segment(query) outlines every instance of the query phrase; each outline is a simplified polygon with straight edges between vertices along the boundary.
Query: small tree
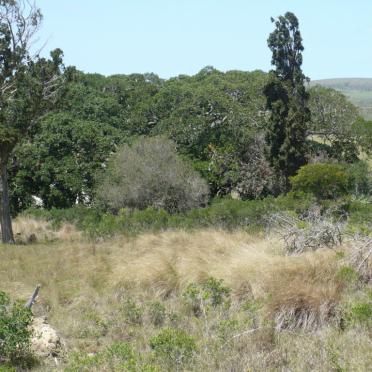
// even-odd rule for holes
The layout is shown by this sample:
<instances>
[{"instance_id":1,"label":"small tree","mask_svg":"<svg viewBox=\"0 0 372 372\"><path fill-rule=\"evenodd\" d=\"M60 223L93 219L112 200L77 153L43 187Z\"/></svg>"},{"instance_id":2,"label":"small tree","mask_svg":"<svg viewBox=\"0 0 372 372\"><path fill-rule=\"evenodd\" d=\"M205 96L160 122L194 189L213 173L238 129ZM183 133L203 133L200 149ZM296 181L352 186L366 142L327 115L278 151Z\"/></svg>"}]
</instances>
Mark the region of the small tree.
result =
<instances>
[{"instance_id":1,"label":"small tree","mask_svg":"<svg viewBox=\"0 0 372 372\"><path fill-rule=\"evenodd\" d=\"M266 97L266 106L270 113L267 135L267 141L269 148L268 158L277 171L287 179L295 173L299 167L306 163L306 140L307 124L310 118L310 112L307 106L308 96L304 83L306 78L301 69L303 48L298 19L293 13L287 12L284 16L280 16L277 20L271 19L275 24L275 29L268 38L268 45L272 53L272 64L276 69L270 72L270 78L264 89L264 93Z\"/></svg>"},{"instance_id":2,"label":"small tree","mask_svg":"<svg viewBox=\"0 0 372 372\"><path fill-rule=\"evenodd\" d=\"M208 200L209 190L205 181L187 164L177 155L174 143L162 137L144 138L137 141L132 147L125 145L110 159L105 173L100 181L97 191L97 201L101 202L110 210L116 212L120 209L125 207L143 209L149 207L166 210L171 213L185 211L206 204Z\"/></svg>"},{"instance_id":3,"label":"small tree","mask_svg":"<svg viewBox=\"0 0 372 372\"><path fill-rule=\"evenodd\" d=\"M318 163L314 164L309 164L300 168L297 175L291 177L291 183L294 191L300 191L314 194L319 199L331 199L336 198L347 193L350 187L351 180L345 166L341 164L325 163Z\"/></svg>"},{"instance_id":4,"label":"small tree","mask_svg":"<svg viewBox=\"0 0 372 372\"><path fill-rule=\"evenodd\" d=\"M58 50L51 53L52 59L48 60L31 55L30 49L34 36L38 30L42 19L41 11L27 0L0 0L0 174L0 220L3 243L14 243L9 204L7 165L11 154L14 148L19 141L32 132L40 116L47 111L56 96L57 89L61 81L62 52Z\"/></svg>"}]
</instances>

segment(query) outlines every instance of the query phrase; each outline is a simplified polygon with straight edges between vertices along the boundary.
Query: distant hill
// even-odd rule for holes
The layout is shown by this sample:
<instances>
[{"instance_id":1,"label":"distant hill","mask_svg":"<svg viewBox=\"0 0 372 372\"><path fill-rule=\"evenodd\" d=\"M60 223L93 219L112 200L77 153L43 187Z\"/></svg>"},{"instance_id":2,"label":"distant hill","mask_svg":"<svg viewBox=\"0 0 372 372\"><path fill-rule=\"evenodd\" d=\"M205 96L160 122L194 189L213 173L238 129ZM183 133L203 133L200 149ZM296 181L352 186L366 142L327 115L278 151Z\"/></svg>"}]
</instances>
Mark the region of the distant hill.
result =
<instances>
[{"instance_id":1,"label":"distant hill","mask_svg":"<svg viewBox=\"0 0 372 372\"><path fill-rule=\"evenodd\" d=\"M338 78L334 79L313 80L310 84L313 85L320 85L338 90L347 96L353 104L360 108L361 113L367 120L372 120L372 78Z\"/></svg>"}]
</instances>

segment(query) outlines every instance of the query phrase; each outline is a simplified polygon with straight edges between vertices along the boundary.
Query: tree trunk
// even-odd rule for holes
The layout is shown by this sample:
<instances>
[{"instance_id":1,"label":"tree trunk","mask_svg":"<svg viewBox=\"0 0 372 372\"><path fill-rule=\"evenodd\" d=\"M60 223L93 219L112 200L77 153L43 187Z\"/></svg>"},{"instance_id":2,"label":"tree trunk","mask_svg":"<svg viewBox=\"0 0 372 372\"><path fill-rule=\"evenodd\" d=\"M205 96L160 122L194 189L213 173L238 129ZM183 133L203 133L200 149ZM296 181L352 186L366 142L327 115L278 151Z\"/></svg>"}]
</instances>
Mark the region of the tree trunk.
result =
<instances>
[{"instance_id":1,"label":"tree trunk","mask_svg":"<svg viewBox=\"0 0 372 372\"><path fill-rule=\"evenodd\" d=\"M1 159L0 166L0 171L1 175L0 180L0 220L2 240L3 244L15 244L13 233L10 212L9 198L8 189L7 162L5 159Z\"/></svg>"}]
</instances>

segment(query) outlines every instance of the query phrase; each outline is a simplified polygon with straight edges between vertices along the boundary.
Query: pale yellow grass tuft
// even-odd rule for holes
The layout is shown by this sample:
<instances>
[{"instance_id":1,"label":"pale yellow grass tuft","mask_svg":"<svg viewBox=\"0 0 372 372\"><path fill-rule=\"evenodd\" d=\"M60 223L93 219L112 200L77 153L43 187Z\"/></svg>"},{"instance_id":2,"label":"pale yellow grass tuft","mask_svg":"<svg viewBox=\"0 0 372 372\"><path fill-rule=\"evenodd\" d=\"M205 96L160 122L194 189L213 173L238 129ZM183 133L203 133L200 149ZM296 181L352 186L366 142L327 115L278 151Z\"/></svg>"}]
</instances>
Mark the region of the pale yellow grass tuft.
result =
<instances>
[{"instance_id":1,"label":"pale yellow grass tuft","mask_svg":"<svg viewBox=\"0 0 372 372\"><path fill-rule=\"evenodd\" d=\"M112 277L114 281L125 282L141 287L150 288L162 296L167 296L171 293L183 291L189 283L200 282L210 276L224 280L227 285L231 287L236 298L266 298L267 315L274 319L278 328L298 327L309 328L320 326L334 316L335 307L342 292L342 284L337 279L337 263L334 252L325 250L294 256L284 256L281 242L276 238L265 239L251 236L243 232L227 232L216 230L206 230L197 232L168 232L156 235L146 234L133 241L129 250L125 249L126 243L116 253L122 252L115 259L116 263L113 269Z\"/></svg>"},{"instance_id":2,"label":"pale yellow grass tuft","mask_svg":"<svg viewBox=\"0 0 372 372\"><path fill-rule=\"evenodd\" d=\"M77 230L75 226L67 223L63 225L60 229L56 230L51 227L50 223L44 220L29 218L31 217L17 217L13 222L13 229L15 236L16 240L21 243L33 242L32 233L35 236L37 241L49 241L59 239L57 240L70 241L76 241L81 239L81 232Z\"/></svg>"}]
</instances>

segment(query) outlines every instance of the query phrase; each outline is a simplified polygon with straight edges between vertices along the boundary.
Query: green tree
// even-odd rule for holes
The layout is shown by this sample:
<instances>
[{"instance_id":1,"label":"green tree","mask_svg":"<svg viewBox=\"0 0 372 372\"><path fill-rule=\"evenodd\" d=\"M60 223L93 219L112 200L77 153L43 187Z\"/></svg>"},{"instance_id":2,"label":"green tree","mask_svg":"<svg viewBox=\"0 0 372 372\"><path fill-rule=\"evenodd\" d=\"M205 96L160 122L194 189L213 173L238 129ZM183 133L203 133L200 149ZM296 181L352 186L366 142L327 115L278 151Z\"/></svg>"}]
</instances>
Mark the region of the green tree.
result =
<instances>
[{"instance_id":1,"label":"green tree","mask_svg":"<svg viewBox=\"0 0 372 372\"><path fill-rule=\"evenodd\" d=\"M30 49L34 36L38 30L42 17L40 10L26 0L0 0L0 169L1 173L0 190L0 220L3 243L14 243L10 212L7 166L9 158L14 148L19 141L32 132L40 117L50 108L51 103L56 99L58 90L61 80L62 52L58 50L52 52L50 61L39 57L32 57Z\"/></svg>"},{"instance_id":2,"label":"green tree","mask_svg":"<svg viewBox=\"0 0 372 372\"><path fill-rule=\"evenodd\" d=\"M40 197L45 208L67 208L72 206L76 203L88 204L92 199L92 194L95 173L100 169L119 140L117 130L108 124L82 119L75 118L68 112L58 112L47 115L40 123L40 129L33 137L32 142L26 143L16 149L12 158L13 162L10 166L12 186L12 207L19 211L31 205L31 194Z\"/></svg>"},{"instance_id":3,"label":"green tree","mask_svg":"<svg viewBox=\"0 0 372 372\"><path fill-rule=\"evenodd\" d=\"M306 78L301 69L302 61L302 54L303 48L298 19L293 13L287 12L284 16L280 16L277 20L271 19L275 24L275 29L268 38L268 45L272 53L272 64L276 67L270 74L269 80L264 89L264 94L266 98L266 107L270 112L267 135L266 139L269 147L268 159L280 175L284 176L288 188L288 178L294 174L300 167L306 163L306 143L307 125L310 119L310 112L307 106L309 96L305 87Z\"/></svg>"}]
</instances>

